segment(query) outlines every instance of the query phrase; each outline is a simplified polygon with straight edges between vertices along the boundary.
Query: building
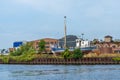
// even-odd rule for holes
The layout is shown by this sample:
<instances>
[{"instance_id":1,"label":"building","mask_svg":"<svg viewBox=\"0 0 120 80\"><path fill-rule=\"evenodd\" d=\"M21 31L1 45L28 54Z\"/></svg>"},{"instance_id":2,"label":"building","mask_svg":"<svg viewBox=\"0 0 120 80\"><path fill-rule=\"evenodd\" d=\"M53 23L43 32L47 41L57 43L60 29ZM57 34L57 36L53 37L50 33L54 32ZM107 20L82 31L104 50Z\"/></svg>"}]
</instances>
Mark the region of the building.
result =
<instances>
[{"instance_id":1,"label":"building","mask_svg":"<svg viewBox=\"0 0 120 80\"><path fill-rule=\"evenodd\" d=\"M9 55L9 49L0 49L0 55Z\"/></svg>"},{"instance_id":2,"label":"building","mask_svg":"<svg viewBox=\"0 0 120 80\"><path fill-rule=\"evenodd\" d=\"M74 35L67 35L66 38L66 44L68 48L75 48L76 46L76 39L78 39L78 37ZM59 47L64 48L64 37L63 37L59 39Z\"/></svg>"},{"instance_id":3,"label":"building","mask_svg":"<svg viewBox=\"0 0 120 80\"><path fill-rule=\"evenodd\" d=\"M108 35L104 37L104 41L107 42L112 42L112 36Z\"/></svg>"},{"instance_id":4,"label":"building","mask_svg":"<svg viewBox=\"0 0 120 80\"><path fill-rule=\"evenodd\" d=\"M17 49L21 46L27 43L27 41L16 41L14 42L13 43L13 47L11 48L9 48L9 52L12 52Z\"/></svg>"},{"instance_id":5,"label":"building","mask_svg":"<svg viewBox=\"0 0 120 80\"><path fill-rule=\"evenodd\" d=\"M90 41L86 40L78 39L76 39L76 47L78 48L82 47L80 48L89 47L91 46L91 45Z\"/></svg>"},{"instance_id":6,"label":"building","mask_svg":"<svg viewBox=\"0 0 120 80\"><path fill-rule=\"evenodd\" d=\"M51 47L54 47L58 45L58 40L56 39L49 38L46 38L37 40L31 41L28 42L29 43L30 42L34 43L32 44L34 49L37 50L39 50L39 46L38 45L40 41L40 40L44 40L46 44L45 45L45 49L48 53L49 52L51 51ZM17 42L13 42L13 48L9 48L10 53L11 52L18 48L22 45L27 43L27 42L28 41L15 41Z\"/></svg>"},{"instance_id":7,"label":"building","mask_svg":"<svg viewBox=\"0 0 120 80\"><path fill-rule=\"evenodd\" d=\"M9 48L9 52L13 52L15 49L16 48Z\"/></svg>"},{"instance_id":8,"label":"building","mask_svg":"<svg viewBox=\"0 0 120 80\"><path fill-rule=\"evenodd\" d=\"M37 50L39 50L38 43L39 45L40 40L44 40L46 44L45 43L45 48L47 52L50 52L51 51L51 47L56 46L54 45L58 45L58 40L57 39L49 38L45 38L43 39L31 41L33 42L33 47Z\"/></svg>"},{"instance_id":9,"label":"building","mask_svg":"<svg viewBox=\"0 0 120 80\"><path fill-rule=\"evenodd\" d=\"M15 41L17 42L13 42L13 48L18 48L22 45L27 43L27 41Z\"/></svg>"},{"instance_id":10,"label":"building","mask_svg":"<svg viewBox=\"0 0 120 80\"><path fill-rule=\"evenodd\" d=\"M104 42L101 42L96 44L97 48L98 49L100 53L120 53L120 42L115 42L112 40L112 36L108 36L110 35L104 37Z\"/></svg>"}]
</instances>

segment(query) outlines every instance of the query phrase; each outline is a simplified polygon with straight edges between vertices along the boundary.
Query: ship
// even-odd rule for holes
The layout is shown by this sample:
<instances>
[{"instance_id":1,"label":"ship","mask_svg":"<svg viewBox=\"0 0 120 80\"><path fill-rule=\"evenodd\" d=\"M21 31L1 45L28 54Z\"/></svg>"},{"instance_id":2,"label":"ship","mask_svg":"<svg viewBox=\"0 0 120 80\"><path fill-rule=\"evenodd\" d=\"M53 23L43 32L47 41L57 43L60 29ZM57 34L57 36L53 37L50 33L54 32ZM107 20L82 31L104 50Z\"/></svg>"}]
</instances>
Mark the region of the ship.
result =
<instances>
[{"instance_id":1,"label":"ship","mask_svg":"<svg viewBox=\"0 0 120 80\"><path fill-rule=\"evenodd\" d=\"M89 52L97 48L95 47L97 46L91 45L91 42L87 40L84 40L83 37L84 34L82 32L81 36L82 34L82 38L80 38L76 39L76 47L74 48L69 48L69 51L74 51L74 49L78 48L83 52ZM67 42L66 37L67 31L66 20L66 16L64 16L64 48L62 48L57 45L52 45L51 48L52 53L60 53L65 51L66 48L67 50L67 43L66 45Z\"/></svg>"},{"instance_id":2,"label":"ship","mask_svg":"<svg viewBox=\"0 0 120 80\"><path fill-rule=\"evenodd\" d=\"M91 44L91 42L87 40L80 39L76 39L76 47L74 48L69 48L70 53L71 52L75 50L74 49L78 48L77 49L79 48L83 53L87 52L87 53L92 51L97 48L96 47L96 46ZM66 48L62 48L57 45L55 45L51 47L52 54L53 53L60 53L64 52Z\"/></svg>"}]
</instances>

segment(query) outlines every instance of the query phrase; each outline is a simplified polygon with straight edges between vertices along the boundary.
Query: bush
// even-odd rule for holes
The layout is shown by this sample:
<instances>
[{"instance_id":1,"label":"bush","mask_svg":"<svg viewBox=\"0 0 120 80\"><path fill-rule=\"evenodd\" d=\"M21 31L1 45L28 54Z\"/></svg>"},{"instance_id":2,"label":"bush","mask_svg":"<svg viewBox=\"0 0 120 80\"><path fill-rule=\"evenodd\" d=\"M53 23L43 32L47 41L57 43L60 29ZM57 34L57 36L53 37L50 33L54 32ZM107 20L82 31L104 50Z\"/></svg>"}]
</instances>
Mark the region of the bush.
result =
<instances>
[{"instance_id":1,"label":"bush","mask_svg":"<svg viewBox=\"0 0 120 80\"><path fill-rule=\"evenodd\" d=\"M35 54L36 52L34 48L32 47L32 43L28 43L21 46L21 47L17 49L13 52L10 53L10 55L11 59L17 61L17 62L26 61L33 61L31 60L35 59Z\"/></svg>"},{"instance_id":2,"label":"bush","mask_svg":"<svg viewBox=\"0 0 120 80\"><path fill-rule=\"evenodd\" d=\"M64 59L70 58L70 53L69 49L67 49L62 53L62 57L66 58Z\"/></svg>"},{"instance_id":3,"label":"bush","mask_svg":"<svg viewBox=\"0 0 120 80\"><path fill-rule=\"evenodd\" d=\"M83 56L83 55L80 49L78 48L74 50L73 53L72 58L79 59L77 58L82 58Z\"/></svg>"},{"instance_id":4,"label":"bush","mask_svg":"<svg viewBox=\"0 0 120 80\"><path fill-rule=\"evenodd\" d=\"M9 56L3 56L5 55L1 56L0 55L0 59L4 62L2 63L8 63L9 61Z\"/></svg>"},{"instance_id":5,"label":"bush","mask_svg":"<svg viewBox=\"0 0 120 80\"><path fill-rule=\"evenodd\" d=\"M120 61L120 57L115 57L117 58L112 58L113 61Z\"/></svg>"},{"instance_id":6,"label":"bush","mask_svg":"<svg viewBox=\"0 0 120 80\"><path fill-rule=\"evenodd\" d=\"M32 53L28 53L30 54L25 54L19 57L18 61L33 61L31 60L35 59L35 55Z\"/></svg>"},{"instance_id":7,"label":"bush","mask_svg":"<svg viewBox=\"0 0 120 80\"><path fill-rule=\"evenodd\" d=\"M32 43L28 43L23 45L22 46L9 54L12 56L18 56L29 53L35 53L35 51L32 47Z\"/></svg>"},{"instance_id":8,"label":"bush","mask_svg":"<svg viewBox=\"0 0 120 80\"><path fill-rule=\"evenodd\" d=\"M24 54L19 56L10 56L10 59L18 62L24 62L31 61L36 58L36 55L33 53L26 53L28 54Z\"/></svg>"},{"instance_id":9,"label":"bush","mask_svg":"<svg viewBox=\"0 0 120 80\"><path fill-rule=\"evenodd\" d=\"M18 56L22 55L22 50L18 48L19 49L17 49L14 51L9 54L13 56Z\"/></svg>"}]
</instances>

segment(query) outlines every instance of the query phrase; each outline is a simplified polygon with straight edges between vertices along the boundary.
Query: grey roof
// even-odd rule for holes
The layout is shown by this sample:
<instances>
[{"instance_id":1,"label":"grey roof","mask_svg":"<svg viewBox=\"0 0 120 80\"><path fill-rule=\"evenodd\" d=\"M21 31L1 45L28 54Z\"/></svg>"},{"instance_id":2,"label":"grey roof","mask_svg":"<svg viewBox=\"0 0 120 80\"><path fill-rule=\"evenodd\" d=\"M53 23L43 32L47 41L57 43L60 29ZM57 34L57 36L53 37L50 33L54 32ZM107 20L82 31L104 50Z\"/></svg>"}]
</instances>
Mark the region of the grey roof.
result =
<instances>
[{"instance_id":1,"label":"grey roof","mask_svg":"<svg viewBox=\"0 0 120 80\"><path fill-rule=\"evenodd\" d=\"M104 37L106 38L112 38L112 36L108 35L106 36Z\"/></svg>"}]
</instances>

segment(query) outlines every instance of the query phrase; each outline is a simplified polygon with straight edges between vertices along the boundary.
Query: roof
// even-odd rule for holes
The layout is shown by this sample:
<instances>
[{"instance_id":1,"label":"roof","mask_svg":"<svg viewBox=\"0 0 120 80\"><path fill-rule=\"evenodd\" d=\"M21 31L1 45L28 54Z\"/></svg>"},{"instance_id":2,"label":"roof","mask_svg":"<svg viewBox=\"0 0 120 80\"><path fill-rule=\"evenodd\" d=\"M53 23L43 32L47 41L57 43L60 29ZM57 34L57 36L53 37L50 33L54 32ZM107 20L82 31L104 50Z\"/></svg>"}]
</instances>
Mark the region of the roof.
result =
<instances>
[{"instance_id":1,"label":"roof","mask_svg":"<svg viewBox=\"0 0 120 80\"><path fill-rule=\"evenodd\" d=\"M43 40L57 40L59 39L49 38L43 38Z\"/></svg>"},{"instance_id":2,"label":"roof","mask_svg":"<svg viewBox=\"0 0 120 80\"><path fill-rule=\"evenodd\" d=\"M104 37L106 38L112 38L112 36L108 35L106 36Z\"/></svg>"},{"instance_id":3,"label":"roof","mask_svg":"<svg viewBox=\"0 0 120 80\"><path fill-rule=\"evenodd\" d=\"M58 41L58 39L50 38L42 38L44 39L40 39L31 41L32 42L39 42L41 40L54 40Z\"/></svg>"}]
</instances>

